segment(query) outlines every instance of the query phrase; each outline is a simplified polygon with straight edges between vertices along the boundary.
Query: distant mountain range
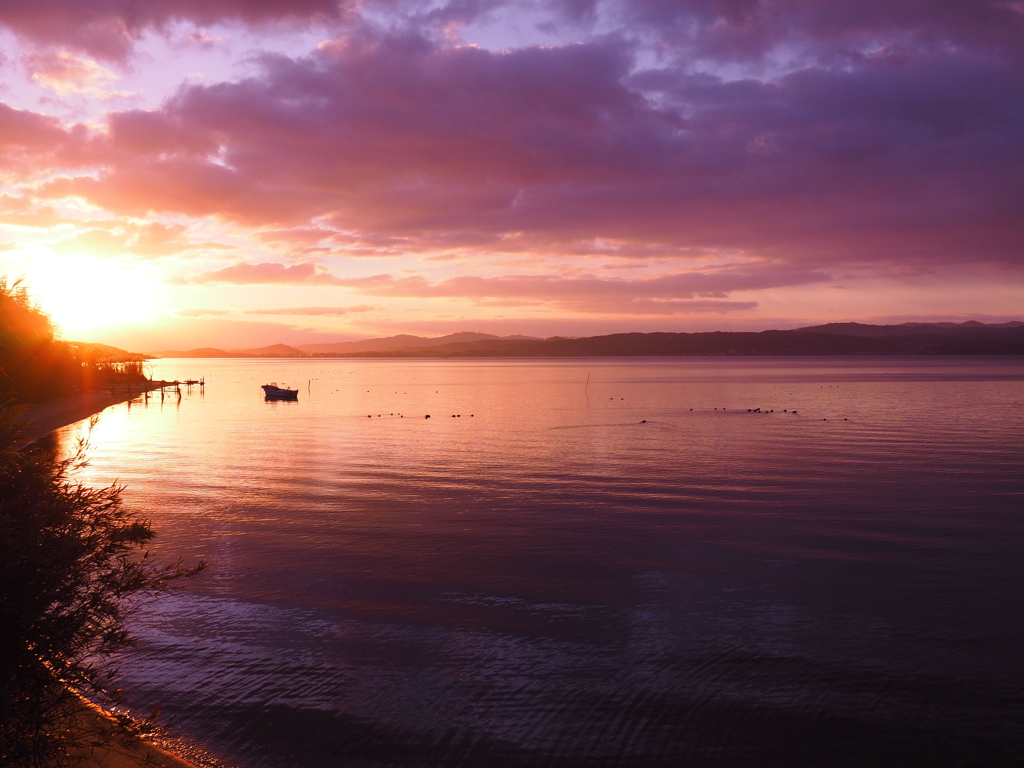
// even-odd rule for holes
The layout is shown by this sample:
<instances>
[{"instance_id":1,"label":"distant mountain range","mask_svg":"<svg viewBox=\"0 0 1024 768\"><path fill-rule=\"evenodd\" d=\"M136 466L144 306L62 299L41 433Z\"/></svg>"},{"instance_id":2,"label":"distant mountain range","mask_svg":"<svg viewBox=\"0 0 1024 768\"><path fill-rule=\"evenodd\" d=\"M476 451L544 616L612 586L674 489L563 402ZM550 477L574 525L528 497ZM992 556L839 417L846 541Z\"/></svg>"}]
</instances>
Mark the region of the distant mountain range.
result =
<instances>
[{"instance_id":1,"label":"distant mountain range","mask_svg":"<svg viewBox=\"0 0 1024 768\"><path fill-rule=\"evenodd\" d=\"M502 337L490 334L471 332L459 332L440 337L430 338L404 334L389 337L355 341L302 345L294 347L283 344L278 344L254 349L226 350L211 348L203 348L184 351L176 350L165 350L150 353L158 357L276 357L333 356L363 353L400 352L455 343L468 343L487 340L536 340L535 337L521 336Z\"/></svg>"},{"instance_id":2,"label":"distant mountain range","mask_svg":"<svg viewBox=\"0 0 1024 768\"><path fill-rule=\"evenodd\" d=\"M92 342L70 341L66 343L80 355L98 362L107 362L114 363L145 360L148 356L143 354L130 352L113 346Z\"/></svg>"},{"instance_id":3,"label":"distant mountain range","mask_svg":"<svg viewBox=\"0 0 1024 768\"><path fill-rule=\"evenodd\" d=\"M167 350L150 353L157 357L416 357L527 357L745 355L1024 355L1024 322L989 324L971 321L963 323L908 323L897 325L874 325L855 323L833 323L790 330L771 330L760 332L626 333L581 338L505 336L466 332L433 338L405 335L359 341L291 346L280 344L245 350L196 349L184 351Z\"/></svg>"}]
</instances>

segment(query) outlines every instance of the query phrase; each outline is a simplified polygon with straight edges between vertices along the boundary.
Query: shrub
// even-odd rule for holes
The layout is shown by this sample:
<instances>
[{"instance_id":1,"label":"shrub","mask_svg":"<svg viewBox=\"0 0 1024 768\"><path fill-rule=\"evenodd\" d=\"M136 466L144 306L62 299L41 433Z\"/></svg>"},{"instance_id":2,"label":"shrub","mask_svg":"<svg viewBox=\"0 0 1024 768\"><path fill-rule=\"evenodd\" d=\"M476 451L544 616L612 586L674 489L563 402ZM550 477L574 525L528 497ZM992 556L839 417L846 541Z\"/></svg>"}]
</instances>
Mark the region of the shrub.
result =
<instances>
[{"instance_id":1,"label":"shrub","mask_svg":"<svg viewBox=\"0 0 1024 768\"><path fill-rule=\"evenodd\" d=\"M75 745L69 722L78 705L73 691L103 693L102 660L130 643L124 620L141 599L163 592L171 583L200 571L205 564L190 568L179 562L164 567L155 563L143 548L155 536L151 526L123 509L120 485L92 489L74 481L71 474L84 463L84 443L67 459L43 447L18 448L24 441L24 425L19 410L9 402L0 402L0 765L53 765Z\"/></svg>"},{"instance_id":2,"label":"shrub","mask_svg":"<svg viewBox=\"0 0 1024 768\"><path fill-rule=\"evenodd\" d=\"M108 353L115 348L94 344L70 344L60 340L48 315L35 305L26 289L19 283L0 276L0 395L26 402L37 402L74 391L115 386L138 386L146 380L144 363L139 359L115 360Z\"/></svg>"}]
</instances>

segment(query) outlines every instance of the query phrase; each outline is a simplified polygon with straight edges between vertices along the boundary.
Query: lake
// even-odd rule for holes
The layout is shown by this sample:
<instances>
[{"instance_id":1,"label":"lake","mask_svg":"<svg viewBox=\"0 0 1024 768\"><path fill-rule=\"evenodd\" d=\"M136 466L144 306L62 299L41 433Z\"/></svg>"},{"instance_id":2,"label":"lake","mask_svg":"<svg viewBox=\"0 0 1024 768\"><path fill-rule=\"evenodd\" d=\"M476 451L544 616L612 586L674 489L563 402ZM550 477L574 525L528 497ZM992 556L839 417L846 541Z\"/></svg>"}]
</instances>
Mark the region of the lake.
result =
<instances>
[{"instance_id":1,"label":"lake","mask_svg":"<svg viewBox=\"0 0 1024 768\"><path fill-rule=\"evenodd\" d=\"M124 482L127 506L153 521L159 558L207 559L210 568L187 588L150 605L131 620L139 645L117 659L128 708L143 716L160 705L170 731L240 768L364 766L616 766L1007 765L1024 761L1024 363L1017 358L643 358L550 360L159 360L151 365L155 378L206 377L205 391L108 409L93 428L86 483ZM299 387L299 402L265 402L259 385L273 381ZM85 423L63 430L65 441L86 433Z\"/></svg>"}]
</instances>

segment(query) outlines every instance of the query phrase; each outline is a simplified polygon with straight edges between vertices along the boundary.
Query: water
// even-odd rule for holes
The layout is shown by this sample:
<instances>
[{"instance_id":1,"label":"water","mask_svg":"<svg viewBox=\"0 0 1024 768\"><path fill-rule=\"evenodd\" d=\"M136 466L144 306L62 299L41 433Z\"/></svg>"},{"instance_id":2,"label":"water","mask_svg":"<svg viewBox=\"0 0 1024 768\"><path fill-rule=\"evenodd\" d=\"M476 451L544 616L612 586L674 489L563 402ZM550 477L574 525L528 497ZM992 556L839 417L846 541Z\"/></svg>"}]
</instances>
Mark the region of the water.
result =
<instances>
[{"instance_id":1,"label":"water","mask_svg":"<svg viewBox=\"0 0 1024 768\"><path fill-rule=\"evenodd\" d=\"M140 645L118 660L128 704L141 714L161 705L172 730L242 768L301 766L613 766L1007 765L1024 761L1024 366L1020 359L683 359L668 360L474 361L328 360L167 360L154 363L156 377L206 376L206 392L107 410L93 431L88 483L124 482L127 504L153 521L160 557L209 560L210 569L185 591L160 600L132 621ZM264 403L259 385L274 380L299 386L299 402Z\"/></svg>"}]
</instances>

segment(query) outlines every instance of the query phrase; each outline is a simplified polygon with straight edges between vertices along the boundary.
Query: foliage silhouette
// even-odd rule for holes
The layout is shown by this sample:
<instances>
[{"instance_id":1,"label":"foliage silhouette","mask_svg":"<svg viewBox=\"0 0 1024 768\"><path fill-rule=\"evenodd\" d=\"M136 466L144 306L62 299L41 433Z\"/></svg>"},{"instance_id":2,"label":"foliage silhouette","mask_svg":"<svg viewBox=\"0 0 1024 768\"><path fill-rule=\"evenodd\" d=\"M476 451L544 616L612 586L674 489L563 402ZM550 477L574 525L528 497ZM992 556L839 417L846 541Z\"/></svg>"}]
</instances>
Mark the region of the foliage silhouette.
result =
<instances>
[{"instance_id":1,"label":"foliage silhouette","mask_svg":"<svg viewBox=\"0 0 1024 768\"><path fill-rule=\"evenodd\" d=\"M201 571L205 563L189 568L181 562L159 566L142 548L155 536L151 526L123 509L120 485L93 489L73 480L73 472L84 465L85 444L81 442L70 457L60 459L54 450L35 446L24 447L24 423L19 409L8 402L0 402L0 765L56 766L77 748L75 729L70 727L81 708L76 692L103 695L110 678L103 664L106 657L131 643L124 619L146 598L161 593L173 583Z\"/></svg>"},{"instance_id":2,"label":"foliage silhouette","mask_svg":"<svg viewBox=\"0 0 1024 768\"><path fill-rule=\"evenodd\" d=\"M22 402L37 402L62 394L120 384L139 384L146 380L142 360L110 360L88 345L74 345L60 340L49 316L34 304L27 290L21 283L0 276L0 395L14 398Z\"/></svg>"}]
</instances>

